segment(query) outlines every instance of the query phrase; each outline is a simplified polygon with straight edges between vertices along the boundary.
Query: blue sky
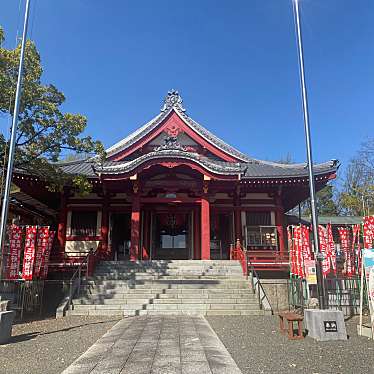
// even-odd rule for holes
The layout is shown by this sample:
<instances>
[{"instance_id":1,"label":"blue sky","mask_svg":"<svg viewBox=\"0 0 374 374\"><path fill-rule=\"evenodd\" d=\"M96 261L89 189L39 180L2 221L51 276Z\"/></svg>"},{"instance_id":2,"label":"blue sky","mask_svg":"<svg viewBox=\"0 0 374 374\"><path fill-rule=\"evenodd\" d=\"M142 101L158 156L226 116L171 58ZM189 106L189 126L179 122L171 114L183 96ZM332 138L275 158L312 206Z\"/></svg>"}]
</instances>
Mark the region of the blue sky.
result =
<instances>
[{"instance_id":1,"label":"blue sky","mask_svg":"<svg viewBox=\"0 0 374 374\"><path fill-rule=\"evenodd\" d=\"M297 53L291 0L154 0L67 0L61 1L33 0L29 34L40 50L44 69L43 82L53 83L66 94L67 100L64 107L66 111L82 113L88 117L87 132L109 146L122 138L158 113L165 95L170 88L180 90L189 115L230 144L253 157L271 160L278 160L290 153L294 161L302 162L306 159L299 82ZM366 138L374 135L374 46L374 2L370 0L300 0L301 6L314 153L315 162L335 158L346 164ZM0 23L5 29L8 47L14 46L17 28L22 26L18 0L2 0L0 7ZM22 11L25 0L21 0ZM4 119L0 122L4 130Z\"/></svg>"}]
</instances>

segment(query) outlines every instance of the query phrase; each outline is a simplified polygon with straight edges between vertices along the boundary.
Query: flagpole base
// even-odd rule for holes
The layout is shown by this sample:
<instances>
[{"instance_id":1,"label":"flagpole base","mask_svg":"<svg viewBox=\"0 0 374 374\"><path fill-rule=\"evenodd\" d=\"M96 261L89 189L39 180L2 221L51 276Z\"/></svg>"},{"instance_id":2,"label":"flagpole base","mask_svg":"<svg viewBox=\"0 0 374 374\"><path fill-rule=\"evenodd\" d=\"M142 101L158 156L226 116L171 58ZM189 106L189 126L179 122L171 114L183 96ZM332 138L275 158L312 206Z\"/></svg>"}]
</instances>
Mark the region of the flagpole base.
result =
<instances>
[{"instance_id":1,"label":"flagpole base","mask_svg":"<svg viewBox=\"0 0 374 374\"><path fill-rule=\"evenodd\" d=\"M345 340L347 340L346 326L345 325L343 312L338 310L304 309L304 319L305 327L308 333L307 335L312 338L318 341Z\"/></svg>"}]
</instances>

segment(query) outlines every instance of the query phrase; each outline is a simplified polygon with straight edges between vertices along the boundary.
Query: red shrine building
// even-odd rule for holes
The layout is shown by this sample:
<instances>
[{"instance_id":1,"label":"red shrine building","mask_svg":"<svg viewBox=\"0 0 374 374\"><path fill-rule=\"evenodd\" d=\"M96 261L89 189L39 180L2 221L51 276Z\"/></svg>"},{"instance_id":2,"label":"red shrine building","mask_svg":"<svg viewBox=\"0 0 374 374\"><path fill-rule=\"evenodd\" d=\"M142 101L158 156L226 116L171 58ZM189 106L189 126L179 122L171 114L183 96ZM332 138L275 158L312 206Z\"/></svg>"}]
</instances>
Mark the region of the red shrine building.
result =
<instances>
[{"instance_id":1,"label":"red shrine building","mask_svg":"<svg viewBox=\"0 0 374 374\"><path fill-rule=\"evenodd\" d=\"M55 255L68 256L82 255L91 249L97 250L101 258L116 260L191 259L229 259L231 245L239 241L251 252L261 251L276 256L287 254L285 213L309 197L308 180L308 171L305 164L285 164L258 160L246 155L224 142L190 117L183 106L181 96L175 91L169 91L159 114L137 130L109 148L104 163L94 158L84 160L60 163L60 167L66 174L86 176L93 186L91 193L83 197L66 185L62 194L50 193L36 177L16 174L13 180L24 192L58 212L55 218L58 231L58 239L53 250ZM328 181L335 178L338 162L333 160L314 166L317 191L325 186Z\"/></svg>"}]
</instances>

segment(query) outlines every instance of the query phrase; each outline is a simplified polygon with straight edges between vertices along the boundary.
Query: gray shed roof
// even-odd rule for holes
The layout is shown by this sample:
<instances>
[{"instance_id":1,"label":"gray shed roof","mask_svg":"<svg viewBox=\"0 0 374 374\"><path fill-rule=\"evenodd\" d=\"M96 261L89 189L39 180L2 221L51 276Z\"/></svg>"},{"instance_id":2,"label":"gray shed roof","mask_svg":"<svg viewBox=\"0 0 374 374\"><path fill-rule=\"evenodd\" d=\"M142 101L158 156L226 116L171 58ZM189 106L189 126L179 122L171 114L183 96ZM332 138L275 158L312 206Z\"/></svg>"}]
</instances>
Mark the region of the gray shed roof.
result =
<instances>
[{"instance_id":1,"label":"gray shed roof","mask_svg":"<svg viewBox=\"0 0 374 374\"><path fill-rule=\"evenodd\" d=\"M357 216L318 216L318 223L324 225L328 225L326 224L331 223L333 225L348 225L361 224L363 220L363 217ZM289 224L298 224L299 221L298 216L289 214L287 214L287 220ZM301 223L306 224L310 224L311 220L311 218L307 216L301 216Z\"/></svg>"}]
</instances>

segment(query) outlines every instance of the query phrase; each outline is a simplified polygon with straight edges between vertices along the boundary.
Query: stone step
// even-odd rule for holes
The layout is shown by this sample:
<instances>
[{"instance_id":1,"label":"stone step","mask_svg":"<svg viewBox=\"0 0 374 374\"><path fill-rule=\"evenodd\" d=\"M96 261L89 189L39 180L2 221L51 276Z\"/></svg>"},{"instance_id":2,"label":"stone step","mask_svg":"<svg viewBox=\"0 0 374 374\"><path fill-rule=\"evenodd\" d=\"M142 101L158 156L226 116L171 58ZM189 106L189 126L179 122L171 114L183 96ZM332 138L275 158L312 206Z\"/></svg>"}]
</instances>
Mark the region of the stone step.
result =
<instances>
[{"instance_id":1,"label":"stone step","mask_svg":"<svg viewBox=\"0 0 374 374\"><path fill-rule=\"evenodd\" d=\"M145 297L127 298L124 294L124 297L119 297L107 298L91 296L92 297L81 297L73 301L77 305L89 305L93 304L98 305L112 305L116 304L120 305L127 304L198 304L196 303L205 304L257 304L258 302L257 298L247 296L243 297L231 298L199 298L185 297L176 298L172 296L165 298L161 298L157 297L158 295L151 297L143 298Z\"/></svg>"},{"instance_id":2,"label":"stone step","mask_svg":"<svg viewBox=\"0 0 374 374\"><path fill-rule=\"evenodd\" d=\"M201 300L208 299L217 299L217 298L226 300L227 299L235 299L239 298L252 299L257 299L257 297L251 292L247 292L245 293L236 293L232 294L228 293L214 293L206 294L184 293L172 293L158 294L156 299L193 299L197 298Z\"/></svg>"},{"instance_id":3,"label":"stone step","mask_svg":"<svg viewBox=\"0 0 374 374\"><path fill-rule=\"evenodd\" d=\"M149 293L130 293L126 292L116 293L104 293L97 292L93 293L80 293L80 299L95 300L122 300L145 299L157 299L164 300L162 299L175 300L182 300L197 299L201 300L218 299L227 300L236 299L257 300L257 297L252 292L236 293L217 292L209 293L190 293L186 292L176 293L161 293L157 292Z\"/></svg>"},{"instance_id":4,"label":"stone step","mask_svg":"<svg viewBox=\"0 0 374 374\"><path fill-rule=\"evenodd\" d=\"M81 298L79 299L75 299L74 302L75 305L114 305L135 304L147 304L151 302L152 298L139 298L133 299L119 298L105 299L85 298Z\"/></svg>"},{"instance_id":5,"label":"stone step","mask_svg":"<svg viewBox=\"0 0 374 374\"><path fill-rule=\"evenodd\" d=\"M189 299L183 298L164 298L160 299L156 298L151 301L151 303L156 304L190 304L188 303L196 304L200 303L201 304L254 304L258 305L257 299L252 298L239 298L221 299L223 298L217 299L213 298L199 299L187 298ZM138 299L141 300L143 299Z\"/></svg>"},{"instance_id":6,"label":"stone step","mask_svg":"<svg viewBox=\"0 0 374 374\"><path fill-rule=\"evenodd\" d=\"M124 264L123 263L115 264L109 264L100 262L97 266L97 268L116 269L116 268L123 269L128 269L132 271L145 271L143 270L161 271L167 269L226 269L230 269L234 270L241 269L241 265L233 262L228 264L219 264L209 263L207 264L203 263L195 264L197 263L191 264L158 264L148 265L150 264L144 265L132 265L132 263L128 263Z\"/></svg>"},{"instance_id":7,"label":"stone step","mask_svg":"<svg viewBox=\"0 0 374 374\"><path fill-rule=\"evenodd\" d=\"M123 310L112 309L100 310L93 310L95 309L89 310L76 310L72 309L74 310L68 310L65 315L71 316L69 315L90 316L106 316L121 317L125 316Z\"/></svg>"},{"instance_id":8,"label":"stone step","mask_svg":"<svg viewBox=\"0 0 374 374\"><path fill-rule=\"evenodd\" d=\"M221 283L206 284L200 283L152 283L150 284L145 284L127 285L113 287L109 287L108 284L86 286L82 286L81 290L105 290L107 291L114 290L118 291L123 290L143 290L151 292L160 292L160 290L185 289L199 290L200 289L224 289L228 290L233 289L249 289L248 285L244 283L243 284ZM103 287L96 287L101 286Z\"/></svg>"},{"instance_id":9,"label":"stone step","mask_svg":"<svg viewBox=\"0 0 374 374\"><path fill-rule=\"evenodd\" d=\"M212 304L192 303L188 304L184 303L182 304L149 304L145 306L137 308L133 308L135 309L158 310L164 310L168 311L175 310L258 310L258 304L221 304L223 303L216 304ZM123 306L125 310L130 310L132 305L133 304L127 304Z\"/></svg>"},{"instance_id":10,"label":"stone step","mask_svg":"<svg viewBox=\"0 0 374 374\"><path fill-rule=\"evenodd\" d=\"M172 311L138 310L129 310L125 311L119 310L112 310L108 309L106 310L89 310L85 311L77 310L71 310L67 311L67 315L92 316L111 316L115 317L132 316L144 316L148 315L153 316L178 315L198 316L217 315L250 315L254 316L265 315L264 311L260 310L205 310L201 311L181 310Z\"/></svg>"},{"instance_id":11,"label":"stone step","mask_svg":"<svg viewBox=\"0 0 374 374\"><path fill-rule=\"evenodd\" d=\"M181 268L156 269L135 269L121 268L99 267L94 270L99 273L110 272L116 272L130 274L177 274L175 273L188 274L200 273L209 274L207 273L214 274L232 274L243 275L241 268Z\"/></svg>"},{"instance_id":12,"label":"stone step","mask_svg":"<svg viewBox=\"0 0 374 374\"><path fill-rule=\"evenodd\" d=\"M133 261L119 260L117 261L101 261L99 265L111 265L109 266L118 265L124 265L136 267L143 266L148 266L152 267L164 265L169 265L176 264L177 266L186 265L215 265L220 266L218 265L233 266L240 266L240 262L233 260L155 260Z\"/></svg>"},{"instance_id":13,"label":"stone step","mask_svg":"<svg viewBox=\"0 0 374 374\"><path fill-rule=\"evenodd\" d=\"M72 310L77 311L101 310L106 311L104 310L123 311L124 309L124 305L126 304L112 304L108 305L84 304L75 304L75 302L74 302ZM135 304L132 309L143 309L143 306L140 304Z\"/></svg>"},{"instance_id":14,"label":"stone step","mask_svg":"<svg viewBox=\"0 0 374 374\"><path fill-rule=\"evenodd\" d=\"M226 276L227 277L231 276L236 277L243 278L242 272L222 271L216 271L212 270L210 271L206 270L182 271L181 270L175 271L171 271L137 272L125 271L113 269L109 270L101 269L96 269L95 275L99 276L108 275L121 275L131 277L140 277L149 278L157 276L162 277L172 276L182 277L201 276L212 277L217 276L222 277Z\"/></svg>"},{"instance_id":15,"label":"stone step","mask_svg":"<svg viewBox=\"0 0 374 374\"><path fill-rule=\"evenodd\" d=\"M124 313L125 316L143 316L147 315L154 316L177 315L199 316L216 315L254 315L252 316L264 315L264 311L260 310L203 310L199 311L185 310L165 311L145 310L135 310L131 311L129 310Z\"/></svg>"},{"instance_id":16,"label":"stone step","mask_svg":"<svg viewBox=\"0 0 374 374\"><path fill-rule=\"evenodd\" d=\"M112 262L103 262L97 267L94 275L82 285L80 296L73 301L73 309L68 312L72 315L111 315L115 316L124 315L209 315L235 315L256 314L263 313L259 308L257 298L253 293L249 281L243 277L241 267L238 262L225 260L195 261L177 260L173 261Z\"/></svg>"},{"instance_id":17,"label":"stone step","mask_svg":"<svg viewBox=\"0 0 374 374\"><path fill-rule=\"evenodd\" d=\"M217 272L238 273L242 273L242 267L198 267L194 266L184 267L147 268L132 268L120 266L118 267L102 266L98 266L94 271L119 271L129 273L129 274L134 273L153 274L158 273L181 272L187 272L185 273L194 272Z\"/></svg>"},{"instance_id":18,"label":"stone step","mask_svg":"<svg viewBox=\"0 0 374 374\"><path fill-rule=\"evenodd\" d=\"M186 281L191 280L196 282L200 280L205 281L211 281L215 280L220 281L245 281L241 276L204 276L206 275L200 276L193 275L189 276L184 275L182 276L154 276L146 277L138 276L134 277L126 275L118 274L114 275L110 275L106 274L107 275L95 275L91 277L91 280L98 282L105 281L124 280L122 281L139 282L143 281L145 282L168 281Z\"/></svg>"},{"instance_id":19,"label":"stone step","mask_svg":"<svg viewBox=\"0 0 374 374\"><path fill-rule=\"evenodd\" d=\"M195 287L186 287L181 285L177 287L170 288L169 286L163 287L145 287L137 285L136 287L130 286L126 286L111 288L100 286L81 286L81 293L85 292L90 294L97 293L105 293L109 294L120 293L150 293L148 294L157 293L161 294L166 293L174 294L179 293L194 293L198 294L217 293L223 294L246 293L252 293L252 289L248 287L233 287L235 286L229 288L225 287L203 287L199 288Z\"/></svg>"},{"instance_id":20,"label":"stone step","mask_svg":"<svg viewBox=\"0 0 374 374\"><path fill-rule=\"evenodd\" d=\"M257 310L259 305L253 304L212 304L192 303L188 304L186 303L184 304L107 304L74 304L73 310L76 311L107 310L119 311L120 310L124 311L129 310L149 310L165 311L180 310L193 310L197 311L206 310Z\"/></svg>"},{"instance_id":21,"label":"stone step","mask_svg":"<svg viewBox=\"0 0 374 374\"><path fill-rule=\"evenodd\" d=\"M166 284L170 283L173 284L177 284L190 283L188 284L196 283L200 283L213 284L220 283L224 284L231 283L239 284L237 283L249 284L248 280L241 277L235 278L226 278L220 279L215 277L211 278L197 278L196 276L192 278L186 278L172 277L164 279L160 278L161 279L154 278L136 279L136 278L129 281L120 279L119 280L113 279L106 280L104 279L95 279L95 277L89 278L84 284L97 284L106 285L106 284L114 286L117 284L142 284L140 285L149 284Z\"/></svg>"}]
</instances>

